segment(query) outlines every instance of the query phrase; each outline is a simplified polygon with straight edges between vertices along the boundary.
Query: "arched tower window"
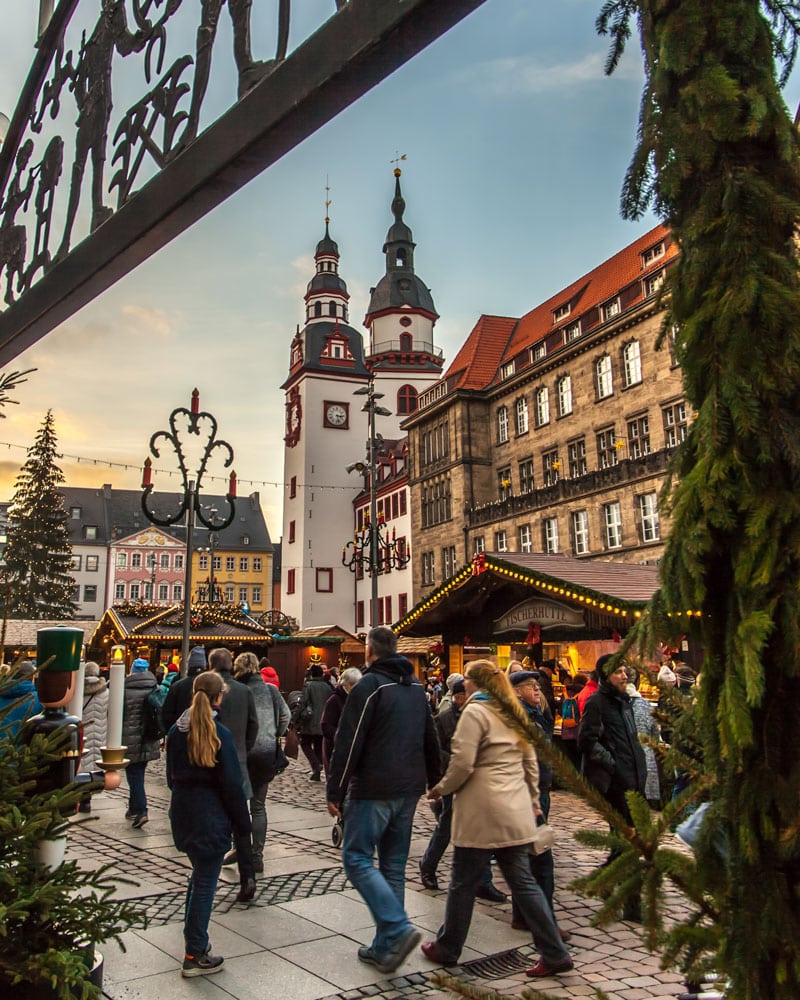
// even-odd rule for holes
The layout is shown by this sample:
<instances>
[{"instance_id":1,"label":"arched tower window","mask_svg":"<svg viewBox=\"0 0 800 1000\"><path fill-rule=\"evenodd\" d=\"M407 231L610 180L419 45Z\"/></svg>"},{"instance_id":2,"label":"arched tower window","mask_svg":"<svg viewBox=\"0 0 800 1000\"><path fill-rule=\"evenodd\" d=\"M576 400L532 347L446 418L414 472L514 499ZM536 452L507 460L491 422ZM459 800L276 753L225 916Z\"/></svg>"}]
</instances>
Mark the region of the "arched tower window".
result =
<instances>
[{"instance_id":1,"label":"arched tower window","mask_svg":"<svg viewBox=\"0 0 800 1000\"><path fill-rule=\"evenodd\" d=\"M337 311L336 307L336 303L334 301L330 301L329 306L329 315L336 316Z\"/></svg>"},{"instance_id":2,"label":"arched tower window","mask_svg":"<svg viewBox=\"0 0 800 1000\"><path fill-rule=\"evenodd\" d=\"M411 352L413 345L413 339L411 334L407 332L400 333L400 350L403 352Z\"/></svg>"},{"instance_id":3,"label":"arched tower window","mask_svg":"<svg viewBox=\"0 0 800 1000\"><path fill-rule=\"evenodd\" d=\"M406 267L406 250L403 248L399 248L396 252L396 260L395 262L397 267Z\"/></svg>"},{"instance_id":4,"label":"arched tower window","mask_svg":"<svg viewBox=\"0 0 800 1000\"><path fill-rule=\"evenodd\" d=\"M418 393L415 387L411 385L404 385L398 390L397 397L397 413L403 415L411 414L417 410Z\"/></svg>"},{"instance_id":5,"label":"arched tower window","mask_svg":"<svg viewBox=\"0 0 800 1000\"><path fill-rule=\"evenodd\" d=\"M321 302L316 302L314 306L314 313L315 317L322 317L322 306Z\"/></svg>"}]
</instances>

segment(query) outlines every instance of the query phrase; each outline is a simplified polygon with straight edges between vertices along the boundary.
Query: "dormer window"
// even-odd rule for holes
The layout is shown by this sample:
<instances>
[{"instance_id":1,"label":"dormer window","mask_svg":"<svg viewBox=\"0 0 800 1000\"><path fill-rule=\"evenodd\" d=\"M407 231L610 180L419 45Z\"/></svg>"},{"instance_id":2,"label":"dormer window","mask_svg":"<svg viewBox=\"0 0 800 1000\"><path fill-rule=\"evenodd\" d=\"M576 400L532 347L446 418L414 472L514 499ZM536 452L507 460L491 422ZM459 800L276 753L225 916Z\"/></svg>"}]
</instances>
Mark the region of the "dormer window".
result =
<instances>
[{"instance_id":1,"label":"dormer window","mask_svg":"<svg viewBox=\"0 0 800 1000\"><path fill-rule=\"evenodd\" d=\"M514 362L508 362L501 366L500 375L502 379L506 379L511 377L514 373Z\"/></svg>"},{"instance_id":2,"label":"dormer window","mask_svg":"<svg viewBox=\"0 0 800 1000\"><path fill-rule=\"evenodd\" d=\"M546 347L546 343L543 341L533 346L532 351L533 360L536 361L543 359L546 355L547 351Z\"/></svg>"},{"instance_id":3,"label":"dormer window","mask_svg":"<svg viewBox=\"0 0 800 1000\"><path fill-rule=\"evenodd\" d=\"M642 252L641 256L642 260L642 267L645 268L649 266L655 261L664 256L665 251L664 240Z\"/></svg>"},{"instance_id":4,"label":"dormer window","mask_svg":"<svg viewBox=\"0 0 800 1000\"><path fill-rule=\"evenodd\" d=\"M615 298L604 305L602 309L603 318L606 322L620 313L620 305L619 298Z\"/></svg>"},{"instance_id":5,"label":"dormer window","mask_svg":"<svg viewBox=\"0 0 800 1000\"><path fill-rule=\"evenodd\" d=\"M581 328L580 321L577 321L567 326L564 330L564 343L567 344L579 338L581 334Z\"/></svg>"},{"instance_id":6,"label":"dormer window","mask_svg":"<svg viewBox=\"0 0 800 1000\"><path fill-rule=\"evenodd\" d=\"M647 296L655 294L664 282L665 274L664 269L659 269L658 271L644 279L645 293Z\"/></svg>"},{"instance_id":7,"label":"dormer window","mask_svg":"<svg viewBox=\"0 0 800 1000\"><path fill-rule=\"evenodd\" d=\"M81 507L77 506L72 506L70 509L70 518L74 520L79 520L81 516Z\"/></svg>"},{"instance_id":8,"label":"dormer window","mask_svg":"<svg viewBox=\"0 0 800 1000\"><path fill-rule=\"evenodd\" d=\"M567 303L556 308L553 312L553 322L555 325L570 315L571 305Z\"/></svg>"}]
</instances>

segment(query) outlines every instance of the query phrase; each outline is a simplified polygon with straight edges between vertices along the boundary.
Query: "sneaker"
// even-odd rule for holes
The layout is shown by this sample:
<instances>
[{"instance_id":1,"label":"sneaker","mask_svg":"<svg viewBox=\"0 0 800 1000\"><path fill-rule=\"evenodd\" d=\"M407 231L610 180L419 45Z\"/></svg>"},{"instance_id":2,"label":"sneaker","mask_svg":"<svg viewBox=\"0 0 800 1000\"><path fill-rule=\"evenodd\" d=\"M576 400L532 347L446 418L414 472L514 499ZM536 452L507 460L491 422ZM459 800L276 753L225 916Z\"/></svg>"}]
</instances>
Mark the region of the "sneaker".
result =
<instances>
[{"instance_id":1,"label":"sneaker","mask_svg":"<svg viewBox=\"0 0 800 1000\"><path fill-rule=\"evenodd\" d=\"M377 967L381 972L390 973L396 970L420 941L422 936L415 928L409 928L409 930L399 937Z\"/></svg>"},{"instance_id":2,"label":"sneaker","mask_svg":"<svg viewBox=\"0 0 800 1000\"><path fill-rule=\"evenodd\" d=\"M182 976L186 978L209 975L217 973L222 969L224 962L224 957L212 955L209 951L202 955L196 956L185 955L181 972Z\"/></svg>"},{"instance_id":3,"label":"sneaker","mask_svg":"<svg viewBox=\"0 0 800 1000\"><path fill-rule=\"evenodd\" d=\"M377 967L381 965L382 961L375 951L369 946L360 946L357 953L359 960L367 964Z\"/></svg>"},{"instance_id":4,"label":"sneaker","mask_svg":"<svg viewBox=\"0 0 800 1000\"><path fill-rule=\"evenodd\" d=\"M138 829L144 826L148 821L148 816L145 812L145 814L140 814L135 816L133 820L132 827Z\"/></svg>"},{"instance_id":5,"label":"sneaker","mask_svg":"<svg viewBox=\"0 0 800 1000\"><path fill-rule=\"evenodd\" d=\"M525 970L525 974L529 977L534 978L543 978L557 975L574 969L574 963L570 958L557 963L550 964L540 959L534 966Z\"/></svg>"},{"instance_id":6,"label":"sneaker","mask_svg":"<svg viewBox=\"0 0 800 1000\"><path fill-rule=\"evenodd\" d=\"M431 871L424 868L420 862L419 869L421 881L424 888L430 890L438 890L439 888L437 877L435 871Z\"/></svg>"}]
</instances>

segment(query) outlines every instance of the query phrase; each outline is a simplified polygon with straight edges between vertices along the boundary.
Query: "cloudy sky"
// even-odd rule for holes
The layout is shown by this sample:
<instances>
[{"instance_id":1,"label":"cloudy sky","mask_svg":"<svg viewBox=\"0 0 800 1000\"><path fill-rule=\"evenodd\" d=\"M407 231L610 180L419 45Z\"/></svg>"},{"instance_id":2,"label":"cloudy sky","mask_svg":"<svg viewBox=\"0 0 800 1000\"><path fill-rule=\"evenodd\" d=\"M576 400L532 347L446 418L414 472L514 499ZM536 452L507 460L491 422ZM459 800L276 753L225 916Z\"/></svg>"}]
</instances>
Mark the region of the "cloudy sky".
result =
<instances>
[{"instance_id":1,"label":"cloudy sky","mask_svg":"<svg viewBox=\"0 0 800 1000\"><path fill-rule=\"evenodd\" d=\"M619 193L635 141L642 61L635 41L613 78L602 75L607 42L593 30L600 0L560 0L546 5L525 0L487 0L483 7L96 301L6 367L37 369L0 420L0 498L7 499L28 446L49 407L53 409L68 484L137 488L150 437L177 405L187 405L194 385L235 452L242 493L259 490L273 539L280 537L284 411L280 385L286 375L291 337L303 318L302 297L313 270L313 250L324 229L326 179L330 186L331 233L341 248L341 273L351 293L351 323L361 325L370 288L383 274L382 242L391 220L392 157L406 153L402 183L415 240L416 271L431 288L439 314L436 339L450 360L481 313L519 316L656 224L653 216L632 224L619 218ZM0 110L10 115L32 59L37 4L6 4L0 48ZM230 101L232 73L229 18L223 9L203 127ZM254 54L267 57L276 0L254 0ZM192 53L197 3L183 0L183 38L177 29L170 40ZM333 0L305 0L292 6L312 27L333 9ZM797 107L800 84L796 73L785 92L788 105ZM79 9L93 20L100 0L80 0Z\"/></svg>"}]
</instances>

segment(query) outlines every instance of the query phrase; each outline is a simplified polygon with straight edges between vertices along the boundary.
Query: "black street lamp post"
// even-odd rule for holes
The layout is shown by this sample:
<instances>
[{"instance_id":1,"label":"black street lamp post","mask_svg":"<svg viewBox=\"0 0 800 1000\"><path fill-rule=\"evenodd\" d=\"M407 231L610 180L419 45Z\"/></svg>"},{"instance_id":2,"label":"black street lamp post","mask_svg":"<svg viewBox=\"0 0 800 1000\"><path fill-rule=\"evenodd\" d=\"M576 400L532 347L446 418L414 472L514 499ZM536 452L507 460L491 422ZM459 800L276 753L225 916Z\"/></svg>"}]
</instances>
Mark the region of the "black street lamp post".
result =
<instances>
[{"instance_id":1,"label":"black street lamp post","mask_svg":"<svg viewBox=\"0 0 800 1000\"><path fill-rule=\"evenodd\" d=\"M377 455L380 441L376 434L375 416L391 416L391 411L376 402L384 395L375 391L374 378L370 378L368 385L355 391L353 395L367 395L361 411L369 414L369 438L367 444L367 467L360 461L347 467L348 472L356 471L362 474L368 470L369 478L370 506L368 522L359 530L355 530L353 540L347 542L342 551L342 562L350 571L361 575L369 574L371 583L370 624L373 628L378 623L378 578L381 571L391 568L402 569L408 565L410 554L409 547L396 539L394 530L390 536L383 519L379 521L377 513Z\"/></svg>"},{"instance_id":2,"label":"black street lamp post","mask_svg":"<svg viewBox=\"0 0 800 1000\"><path fill-rule=\"evenodd\" d=\"M236 472L231 470L226 498L228 510L222 515L209 521L199 499L208 461L218 448L225 454L224 468L231 467L234 455L232 448L226 441L217 439L217 422L215 417L207 411L199 411L199 391L195 388L192 393L191 408L177 407L169 416L169 430L159 430L152 435L149 447L151 453L156 459L161 455L157 443L163 439L174 451L182 481L183 492L176 510L166 515L157 512L149 505L152 492L152 460L148 457L144 464L141 505L145 516L153 523L163 527L173 525L185 517L186 533L186 544L183 633L181 655L181 674L185 676L188 663L190 623L191 618L192 538L196 518L210 531L218 531L231 523L235 514ZM181 435L186 433L198 436L205 435L205 443L195 471L189 472ZM218 512L209 511L213 516Z\"/></svg>"}]
</instances>

